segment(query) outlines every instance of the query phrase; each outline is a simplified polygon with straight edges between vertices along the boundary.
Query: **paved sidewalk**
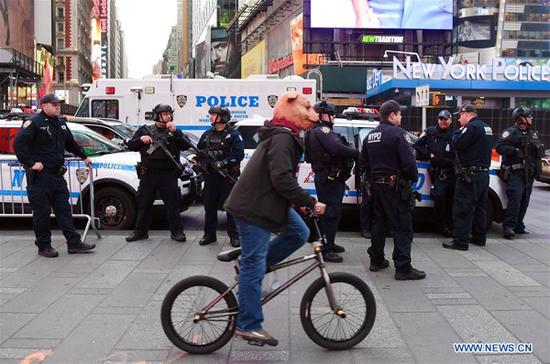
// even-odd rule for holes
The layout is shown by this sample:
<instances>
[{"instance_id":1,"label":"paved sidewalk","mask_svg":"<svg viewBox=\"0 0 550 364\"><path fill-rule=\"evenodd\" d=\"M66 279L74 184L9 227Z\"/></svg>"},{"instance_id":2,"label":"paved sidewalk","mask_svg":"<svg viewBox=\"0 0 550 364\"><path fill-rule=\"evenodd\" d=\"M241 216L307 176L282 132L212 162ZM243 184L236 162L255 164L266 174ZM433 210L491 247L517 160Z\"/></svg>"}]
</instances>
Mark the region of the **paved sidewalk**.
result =
<instances>
[{"instance_id":1,"label":"paved sidewalk","mask_svg":"<svg viewBox=\"0 0 550 364\"><path fill-rule=\"evenodd\" d=\"M347 248L344 264L331 264L328 270L350 272L366 280L377 298L377 315L374 327L367 339L350 351L330 352L311 342L302 329L298 313L301 298L308 284L316 277L313 273L267 305L265 328L281 341L279 346L258 348L236 339L217 352L207 356L192 356L177 350L166 338L160 325L160 306L166 292L178 281L191 275L204 274L229 282L233 275L231 263L218 262L215 257L220 250L230 248L224 233L218 233L219 243L199 247L201 208L194 207L187 222L188 243L178 243L169 239L167 232L155 231L147 241L127 243L122 233L106 233L93 254L67 256L61 235L56 234L54 246L60 251L60 258L48 259L37 256L31 232L2 232L0 238L0 363L32 363L44 359L48 363L213 363L236 362L353 363L550 363L550 232L548 212L528 213L530 227L538 233L513 241L502 241L495 226L486 247L473 246L466 253L441 248L442 239L434 234L415 234L412 264L428 273L427 280L403 282L393 280L393 269L372 273L368 271L367 241L354 232L339 233L339 241ZM533 354L458 354L453 351L453 343L533 343ZM548 211L548 200L533 203L531 209ZM289 273L297 271L300 266L283 270L283 278ZM388 240L387 255L391 257L392 242ZM308 244L299 253L310 253Z\"/></svg>"}]
</instances>

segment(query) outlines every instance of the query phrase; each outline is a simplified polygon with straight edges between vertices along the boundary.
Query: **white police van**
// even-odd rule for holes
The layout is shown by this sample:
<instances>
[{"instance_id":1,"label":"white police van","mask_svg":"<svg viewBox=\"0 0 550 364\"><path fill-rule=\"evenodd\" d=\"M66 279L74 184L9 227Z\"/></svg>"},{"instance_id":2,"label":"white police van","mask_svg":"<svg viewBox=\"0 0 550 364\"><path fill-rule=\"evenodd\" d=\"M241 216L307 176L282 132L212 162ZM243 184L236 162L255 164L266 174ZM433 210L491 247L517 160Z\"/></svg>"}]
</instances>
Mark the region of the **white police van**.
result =
<instances>
[{"instance_id":1,"label":"white police van","mask_svg":"<svg viewBox=\"0 0 550 364\"><path fill-rule=\"evenodd\" d=\"M137 215L137 193L139 182L136 172L135 166L140 159L139 153L126 150L83 125L68 122L67 124L77 142L93 160L95 196L95 212L101 223L101 227L107 229L133 229ZM1 121L0 126L0 213L15 213L30 212L26 190L26 172L19 164L13 150L13 140L21 125L21 121ZM75 211L80 211L81 203L85 211L89 211L89 185L88 170L81 160L71 160L66 162L68 170L65 176L70 194L70 203ZM199 198L201 186L200 178L196 175L187 159L182 156L181 160L186 170L184 174L185 180L179 181L182 197L182 210ZM154 205L163 205L162 200L158 198Z\"/></svg>"},{"instance_id":2,"label":"white police van","mask_svg":"<svg viewBox=\"0 0 550 364\"><path fill-rule=\"evenodd\" d=\"M361 149L363 140L379 123L379 114L375 109L357 108L348 108L343 113L343 117L335 118L334 131L345 136L356 148ZM502 222L507 201L504 184L496 175L496 171L500 166L499 158L493 158L490 172L490 184L488 210L488 229L493 221ZM430 196L430 192L432 184L428 172L430 162L418 161L419 179L413 186L414 190L420 193L421 201L416 203L417 212L430 213L433 206L433 201ZM238 121L235 126L241 133L245 142L245 158L241 165L244 169L259 141L257 134L258 128L263 125L265 119L257 118ZM357 208L361 201L361 194L358 190L359 176L353 174L346 182L348 189L343 200L344 208ZM316 195L314 183L314 174L309 163L302 162L299 166L298 181L305 190L312 195Z\"/></svg>"}]
</instances>

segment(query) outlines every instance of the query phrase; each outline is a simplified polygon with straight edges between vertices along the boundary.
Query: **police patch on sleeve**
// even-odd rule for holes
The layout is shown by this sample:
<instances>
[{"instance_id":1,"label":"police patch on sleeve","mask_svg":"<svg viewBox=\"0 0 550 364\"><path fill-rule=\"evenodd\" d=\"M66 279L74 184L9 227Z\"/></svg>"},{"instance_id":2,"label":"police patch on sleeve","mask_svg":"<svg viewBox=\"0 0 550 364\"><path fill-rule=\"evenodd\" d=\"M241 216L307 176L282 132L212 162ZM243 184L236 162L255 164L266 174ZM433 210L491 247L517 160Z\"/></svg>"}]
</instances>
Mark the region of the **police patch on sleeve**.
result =
<instances>
[{"instance_id":1,"label":"police patch on sleeve","mask_svg":"<svg viewBox=\"0 0 550 364\"><path fill-rule=\"evenodd\" d=\"M488 127L484 127L485 133L487 135L493 135L492 130L492 128L487 126Z\"/></svg>"},{"instance_id":2,"label":"police patch on sleeve","mask_svg":"<svg viewBox=\"0 0 550 364\"><path fill-rule=\"evenodd\" d=\"M32 121L30 120L26 120L23 124L23 128L26 128L32 124Z\"/></svg>"},{"instance_id":3,"label":"police patch on sleeve","mask_svg":"<svg viewBox=\"0 0 550 364\"><path fill-rule=\"evenodd\" d=\"M503 132L502 137L504 139L508 139L510 137L511 133L507 130Z\"/></svg>"},{"instance_id":4,"label":"police patch on sleeve","mask_svg":"<svg viewBox=\"0 0 550 364\"><path fill-rule=\"evenodd\" d=\"M321 131L326 134L329 134L331 130L329 127L323 126L322 128L321 126Z\"/></svg>"}]
</instances>

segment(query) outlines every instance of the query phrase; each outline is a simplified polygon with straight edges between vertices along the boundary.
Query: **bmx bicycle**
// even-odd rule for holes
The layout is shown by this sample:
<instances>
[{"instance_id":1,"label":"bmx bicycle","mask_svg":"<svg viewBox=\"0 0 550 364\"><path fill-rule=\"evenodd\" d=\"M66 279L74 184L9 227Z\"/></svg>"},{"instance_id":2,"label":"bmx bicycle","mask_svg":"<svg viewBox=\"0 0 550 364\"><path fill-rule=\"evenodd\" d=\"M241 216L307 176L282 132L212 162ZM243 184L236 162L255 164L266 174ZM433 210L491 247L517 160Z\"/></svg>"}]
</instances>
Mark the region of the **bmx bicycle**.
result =
<instances>
[{"instance_id":1,"label":"bmx bicycle","mask_svg":"<svg viewBox=\"0 0 550 364\"><path fill-rule=\"evenodd\" d=\"M327 273L321 250L326 241L320 231L317 217L307 210L308 216L312 219L320 241L313 243L313 253L299 258L284 261L268 268L266 274L293 265L313 261L310 265L270 293L263 296L261 301L264 305L310 272L318 269L321 275L306 290L301 301L300 310L300 318L304 331L313 342L327 349L334 350L344 350L353 347L366 338L373 326L376 314L376 305L374 297L368 285L357 276L347 273ZM238 310L238 304L234 292L238 284L240 247L218 253L217 259L224 262L235 261L235 279L229 287L219 280L208 276L194 276L184 279L173 286L164 298L161 309L161 321L163 329L169 340L177 347L184 351L195 354L207 354L222 348L234 335ZM263 342L249 341L249 344L263 346Z\"/></svg>"}]
</instances>

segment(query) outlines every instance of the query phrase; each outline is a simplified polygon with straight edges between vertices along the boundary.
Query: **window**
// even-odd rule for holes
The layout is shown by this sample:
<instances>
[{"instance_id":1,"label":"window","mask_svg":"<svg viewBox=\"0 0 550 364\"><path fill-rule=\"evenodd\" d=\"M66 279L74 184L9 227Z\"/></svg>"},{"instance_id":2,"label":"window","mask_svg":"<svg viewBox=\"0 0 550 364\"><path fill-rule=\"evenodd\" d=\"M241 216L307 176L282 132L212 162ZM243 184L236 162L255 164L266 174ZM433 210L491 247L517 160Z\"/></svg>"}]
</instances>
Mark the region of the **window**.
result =
<instances>
[{"instance_id":1,"label":"window","mask_svg":"<svg viewBox=\"0 0 550 364\"><path fill-rule=\"evenodd\" d=\"M106 138L110 140L114 139L112 138L118 139L116 138L120 139L117 134L116 134L111 130L105 127L96 125L85 125L89 128Z\"/></svg>"},{"instance_id":2,"label":"window","mask_svg":"<svg viewBox=\"0 0 550 364\"><path fill-rule=\"evenodd\" d=\"M92 104L91 109L92 107L91 117L119 119L119 100L92 100Z\"/></svg>"},{"instance_id":3,"label":"window","mask_svg":"<svg viewBox=\"0 0 550 364\"><path fill-rule=\"evenodd\" d=\"M75 116L80 117L89 117L89 100L88 98L84 98L80 106L75 114Z\"/></svg>"},{"instance_id":4,"label":"window","mask_svg":"<svg viewBox=\"0 0 550 364\"><path fill-rule=\"evenodd\" d=\"M58 72L57 82L60 83L66 82L65 81L64 72Z\"/></svg>"},{"instance_id":5,"label":"window","mask_svg":"<svg viewBox=\"0 0 550 364\"><path fill-rule=\"evenodd\" d=\"M64 23L62 22L58 22L57 25L57 29L59 32L63 32L64 30Z\"/></svg>"},{"instance_id":6,"label":"window","mask_svg":"<svg viewBox=\"0 0 550 364\"><path fill-rule=\"evenodd\" d=\"M65 43L64 38L58 38L57 41L57 47L58 49L62 49L65 48Z\"/></svg>"},{"instance_id":7,"label":"window","mask_svg":"<svg viewBox=\"0 0 550 364\"><path fill-rule=\"evenodd\" d=\"M64 8L60 7L58 7L57 10L57 18L64 18Z\"/></svg>"},{"instance_id":8,"label":"window","mask_svg":"<svg viewBox=\"0 0 550 364\"><path fill-rule=\"evenodd\" d=\"M72 132L74 138L77 143L82 147L83 147L86 155L91 156L101 154L116 152L122 149L115 144L95 133L89 132L85 132L78 130Z\"/></svg>"}]
</instances>

